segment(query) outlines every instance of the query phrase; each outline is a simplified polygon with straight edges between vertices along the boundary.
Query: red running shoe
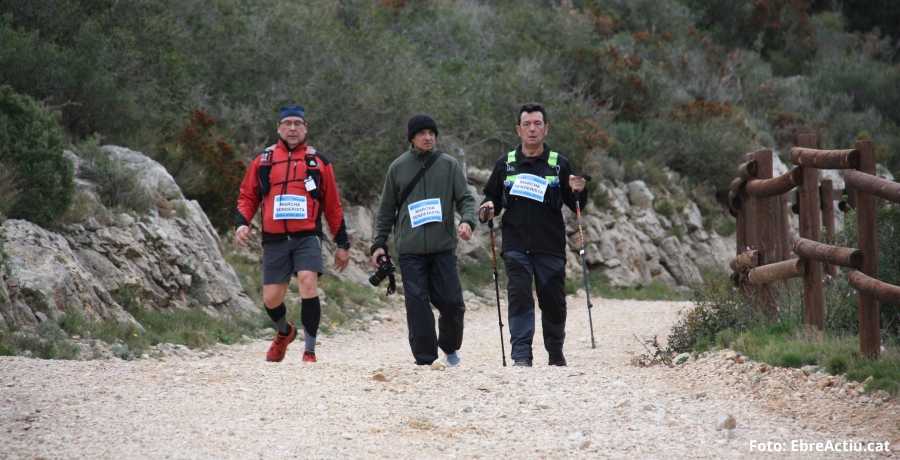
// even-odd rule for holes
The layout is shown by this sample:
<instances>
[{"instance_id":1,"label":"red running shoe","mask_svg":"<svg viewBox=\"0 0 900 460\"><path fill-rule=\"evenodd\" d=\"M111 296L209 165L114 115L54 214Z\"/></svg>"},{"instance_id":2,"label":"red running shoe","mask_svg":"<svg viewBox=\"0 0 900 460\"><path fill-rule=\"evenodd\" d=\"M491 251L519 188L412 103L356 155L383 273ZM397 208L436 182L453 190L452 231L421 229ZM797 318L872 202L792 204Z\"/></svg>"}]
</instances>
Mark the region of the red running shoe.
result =
<instances>
[{"instance_id":1,"label":"red running shoe","mask_svg":"<svg viewBox=\"0 0 900 460\"><path fill-rule=\"evenodd\" d=\"M317 359L314 351L312 350L305 350L302 359L302 361L307 362L313 362L313 363L317 362Z\"/></svg>"},{"instance_id":2,"label":"red running shoe","mask_svg":"<svg viewBox=\"0 0 900 460\"><path fill-rule=\"evenodd\" d=\"M266 361L271 362L281 362L284 358L288 345L296 339L297 329L289 321L290 331L289 335L284 335L277 333L275 338L267 353Z\"/></svg>"}]
</instances>

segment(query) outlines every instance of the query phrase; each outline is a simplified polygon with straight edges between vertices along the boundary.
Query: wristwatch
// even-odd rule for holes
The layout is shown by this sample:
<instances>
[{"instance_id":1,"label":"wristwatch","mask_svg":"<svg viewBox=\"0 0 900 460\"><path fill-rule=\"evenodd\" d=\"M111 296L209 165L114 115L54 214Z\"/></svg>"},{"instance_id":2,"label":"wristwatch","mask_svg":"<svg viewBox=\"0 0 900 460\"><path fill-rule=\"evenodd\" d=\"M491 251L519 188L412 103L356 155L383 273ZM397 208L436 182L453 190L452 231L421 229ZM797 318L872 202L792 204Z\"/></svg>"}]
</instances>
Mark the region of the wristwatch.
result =
<instances>
[{"instance_id":1,"label":"wristwatch","mask_svg":"<svg viewBox=\"0 0 900 460\"><path fill-rule=\"evenodd\" d=\"M337 248L340 249L349 250L350 246L350 242L348 241L344 243L337 243Z\"/></svg>"}]
</instances>

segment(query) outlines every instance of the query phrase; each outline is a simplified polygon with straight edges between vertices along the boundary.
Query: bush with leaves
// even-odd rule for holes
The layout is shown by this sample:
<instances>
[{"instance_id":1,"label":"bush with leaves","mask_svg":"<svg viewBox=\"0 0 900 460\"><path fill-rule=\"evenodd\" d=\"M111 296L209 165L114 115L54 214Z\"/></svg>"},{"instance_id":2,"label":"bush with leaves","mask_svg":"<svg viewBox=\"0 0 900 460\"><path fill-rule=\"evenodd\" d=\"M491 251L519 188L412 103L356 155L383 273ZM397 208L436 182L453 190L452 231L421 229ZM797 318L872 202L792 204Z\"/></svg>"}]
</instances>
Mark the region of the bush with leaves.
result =
<instances>
[{"instance_id":1,"label":"bush with leaves","mask_svg":"<svg viewBox=\"0 0 900 460\"><path fill-rule=\"evenodd\" d=\"M12 170L16 171L14 179L17 198L9 211L9 217L28 220L44 227L51 227L68 208L72 199L74 188L73 176L74 166L71 160L65 157L60 130L56 117L40 107L28 96L15 93L10 86L0 86L0 165L12 165L6 175L13 175ZM7 197L13 194L7 191Z\"/></svg>"},{"instance_id":2,"label":"bush with leaves","mask_svg":"<svg viewBox=\"0 0 900 460\"><path fill-rule=\"evenodd\" d=\"M233 227L237 198L241 182L247 165L235 155L235 149L222 139L212 141L213 135L211 130L216 122L199 109L193 109L190 114L190 124L186 126L179 137L177 161L182 165L196 165L200 173L198 178L203 182L199 190L190 188L183 190L187 199L197 200L215 228L222 233ZM185 177L180 175L175 177Z\"/></svg>"},{"instance_id":3,"label":"bush with leaves","mask_svg":"<svg viewBox=\"0 0 900 460\"><path fill-rule=\"evenodd\" d=\"M731 286L729 277L723 272L717 272L708 277L706 286L693 287L691 296L694 305L688 309L681 312L668 337L668 346L675 351L691 351L697 343L711 343L715 341L717 333L727 329L740 330L757 325L763 320L756 299L751 296L746 296L738 289Z\"/></svg>"}]
</instances>

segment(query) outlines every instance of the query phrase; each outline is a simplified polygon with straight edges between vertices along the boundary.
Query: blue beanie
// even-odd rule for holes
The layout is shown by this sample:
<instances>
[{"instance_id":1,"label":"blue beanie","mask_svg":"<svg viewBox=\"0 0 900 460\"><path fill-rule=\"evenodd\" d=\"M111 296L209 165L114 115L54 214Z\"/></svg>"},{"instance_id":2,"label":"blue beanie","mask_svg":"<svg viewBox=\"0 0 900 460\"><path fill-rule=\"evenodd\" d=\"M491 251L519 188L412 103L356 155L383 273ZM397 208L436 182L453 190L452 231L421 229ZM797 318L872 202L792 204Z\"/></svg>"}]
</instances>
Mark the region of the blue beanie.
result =
<instances>
[{"instance_id":1,"label":"blue beanie","mask_svg":"<svg viewBox=\"0 0 900 460\"><path fill-rule=\"evenodd\" d=\"M298 105L292 106L285 106L281 107L279 122L283 120L288 117L292 117L293 116L302 118L304 121L306 120L304 110L302 106Z\"/></svg>"}]
</instances>

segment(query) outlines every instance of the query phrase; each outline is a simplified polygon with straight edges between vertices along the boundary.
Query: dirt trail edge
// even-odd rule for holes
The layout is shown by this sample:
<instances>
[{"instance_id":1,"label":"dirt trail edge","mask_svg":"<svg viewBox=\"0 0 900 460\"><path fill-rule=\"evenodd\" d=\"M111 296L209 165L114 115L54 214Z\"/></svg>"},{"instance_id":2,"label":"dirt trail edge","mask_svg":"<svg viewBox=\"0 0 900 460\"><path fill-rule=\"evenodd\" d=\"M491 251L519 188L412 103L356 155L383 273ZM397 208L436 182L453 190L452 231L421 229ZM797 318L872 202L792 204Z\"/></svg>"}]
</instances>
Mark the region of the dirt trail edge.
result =
<instances>
[{"instance_id":1,"label":"dirt trail edge","mask_svg":"<svg viewBox=\"0 0 900 460\"><path fill-rule=\"evenodd\" d=\"M900 451L900 404L836 383L823 386L822 376L784 369L760 371L760 364L725 358L725 351L674 367L637 368L627 363L644 349L634 338L665 337L677 311L688 303L594 300L593 318L598 347L591 350L584 298L569 298L566 351L569 367L550 368L537 331L534 368L502 367L496 309L486 308L467 312L461 367L438 370L414 365L409 351L404 311L387 311L391 319L372 323L367 332L348 332L321 339L318 364L301 363L301 341L293 343L283 364L265 363L266 341L218 348L211 353L129 361L59 361L0 357L0 458L435 458L720 458L764 456L782 458L899 458L894 452L816 452L816 443L839 448L890 442L891 451Z\"/></svg>"}]
</instances>

